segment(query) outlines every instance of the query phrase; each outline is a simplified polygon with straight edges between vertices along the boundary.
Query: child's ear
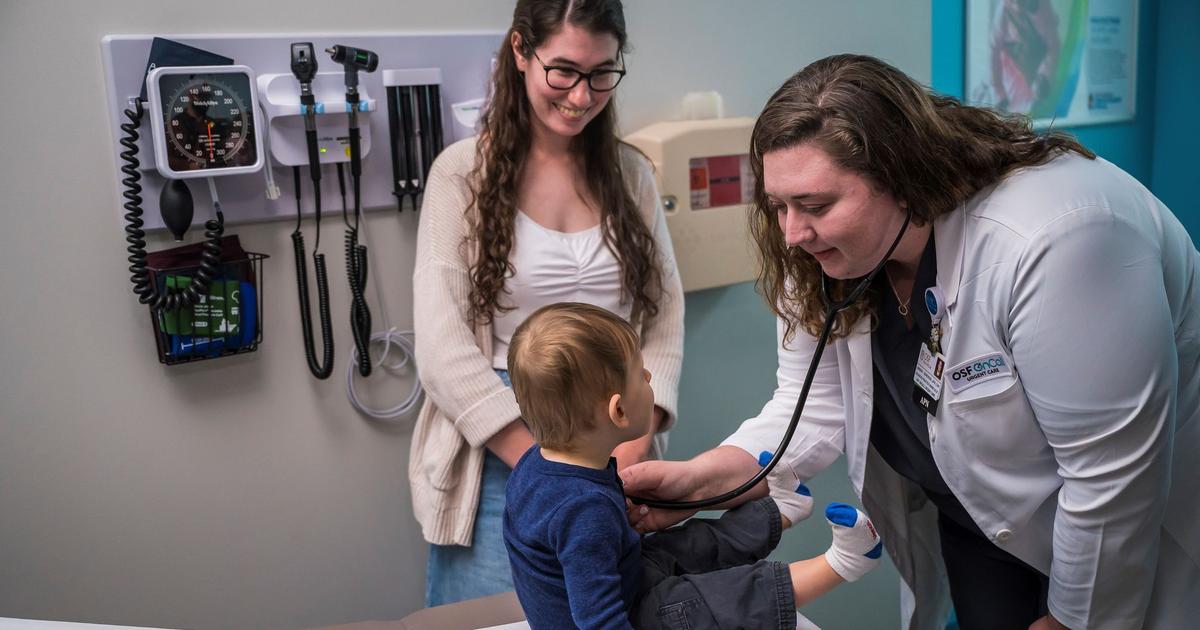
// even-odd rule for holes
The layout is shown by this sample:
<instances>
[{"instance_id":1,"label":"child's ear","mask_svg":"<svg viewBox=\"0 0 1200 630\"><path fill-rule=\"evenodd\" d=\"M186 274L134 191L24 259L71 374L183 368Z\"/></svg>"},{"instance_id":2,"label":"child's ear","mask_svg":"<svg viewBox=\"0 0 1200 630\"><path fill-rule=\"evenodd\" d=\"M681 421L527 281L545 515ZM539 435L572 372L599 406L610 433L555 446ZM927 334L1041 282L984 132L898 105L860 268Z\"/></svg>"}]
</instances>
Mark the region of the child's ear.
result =
<instances>
[{"instance_id":1,"label":"child's ear","mask_svg":"<svg viewBox=\"0 0 1200 630\"><path fill-rule=\"evenodd\" d=\"M610 398L607 409L609 417L613 424L618 428L622 429L627 428L630 424L630 420L627 415L623 406L623 401L620 393L615 393Z\"/></svg>"}]
</instances>

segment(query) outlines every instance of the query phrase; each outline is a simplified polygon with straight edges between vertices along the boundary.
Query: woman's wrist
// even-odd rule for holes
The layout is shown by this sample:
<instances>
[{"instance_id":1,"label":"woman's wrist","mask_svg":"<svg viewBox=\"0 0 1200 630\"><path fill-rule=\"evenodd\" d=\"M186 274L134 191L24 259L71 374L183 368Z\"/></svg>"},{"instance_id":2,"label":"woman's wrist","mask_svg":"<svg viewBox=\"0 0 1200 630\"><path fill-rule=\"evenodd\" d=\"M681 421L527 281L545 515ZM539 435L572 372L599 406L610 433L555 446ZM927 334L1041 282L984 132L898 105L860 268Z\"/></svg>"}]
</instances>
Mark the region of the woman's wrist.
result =
<instances>
[{"instance_id":1,"label":"woman's wrist","mask_svg":"<svg viewBox=\"0 0 1200 630\"><path fill-rule=\"evenodd\" d=\"M531 433L519 418L500 430L485 443L485 447L506 464L509 468L513 468L523 455L534 443Z\"/></svg>"}]
</instances>

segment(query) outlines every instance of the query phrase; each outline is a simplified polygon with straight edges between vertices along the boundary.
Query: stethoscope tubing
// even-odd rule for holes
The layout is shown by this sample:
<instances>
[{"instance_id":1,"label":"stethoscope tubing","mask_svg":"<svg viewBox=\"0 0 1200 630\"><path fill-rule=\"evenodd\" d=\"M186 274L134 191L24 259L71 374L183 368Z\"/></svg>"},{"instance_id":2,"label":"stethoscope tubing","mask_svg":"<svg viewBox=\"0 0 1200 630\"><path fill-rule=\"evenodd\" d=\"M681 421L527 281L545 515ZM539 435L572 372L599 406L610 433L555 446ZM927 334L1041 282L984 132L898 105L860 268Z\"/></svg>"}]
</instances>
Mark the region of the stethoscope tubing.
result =
<instances>
[{"instance_id":1,"label":"stethoscope tubing","mask_svg":"<svg viewBox=\"0 0 1200 630\"><path fill-rule=\"evenodd\" d=\"M822 271L821 286L822 300L826 308L826 319L820 335L789 424L779 445L775 450L769 462L751 478L736 488L716 496L688 501L676 501L652 499L632 496L628 497L634 503L660 509L685 510L698 510L723 504L747 492L770 474L788 447L801 418L816 371L826 346L838 314L854 303L864 294L875 278L883 269L900 243L912 218L911 207L907 212L903 225L884 257L868 275L846 296L836 304L831 304L828 292L828 277Z\"/></svg>"}]
</instances>

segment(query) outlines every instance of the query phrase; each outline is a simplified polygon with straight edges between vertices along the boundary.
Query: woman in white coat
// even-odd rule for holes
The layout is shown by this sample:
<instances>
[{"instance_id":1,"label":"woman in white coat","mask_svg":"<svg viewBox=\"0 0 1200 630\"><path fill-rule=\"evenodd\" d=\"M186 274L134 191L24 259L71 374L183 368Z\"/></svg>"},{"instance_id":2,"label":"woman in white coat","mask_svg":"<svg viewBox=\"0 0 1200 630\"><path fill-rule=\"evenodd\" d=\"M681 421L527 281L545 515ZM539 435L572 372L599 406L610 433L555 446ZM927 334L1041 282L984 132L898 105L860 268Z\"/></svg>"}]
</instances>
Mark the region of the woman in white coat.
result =
<instances>
[{"instance_id":1,"label":"woman in white coat","mask_svg":"<svg viewBox=\"0 0 1200 630\"><path fill-rule=\"evenodd\" d=\"M1187 459L1200 448L1200 254L1172 213L1132 177L1062 134L1035 135L1026 122L931 94L911 78L875 58L845 55L819 60L790 78L769 100L753 132L751 157L757 180L753 229L763 264L759 285L779 319L778 387L772 400L718 447L686 462L645 462L622 473L628 495L687 500L719 494L750 478L778 444L789 422L823 323L822 274L828 277L831 299L844 297L887 256L865 296L838 316L831 342L818 366L799 427L772 477L804 482L845 453L853 484L913 596L908 628L940 628L950 601L963 628L1182 628L1200 618L1200 467ZM630 521L643 530L660 529L690 514L634 506ZM793 489L761 486L735 501Z\"/></svg>"}]
</instances>

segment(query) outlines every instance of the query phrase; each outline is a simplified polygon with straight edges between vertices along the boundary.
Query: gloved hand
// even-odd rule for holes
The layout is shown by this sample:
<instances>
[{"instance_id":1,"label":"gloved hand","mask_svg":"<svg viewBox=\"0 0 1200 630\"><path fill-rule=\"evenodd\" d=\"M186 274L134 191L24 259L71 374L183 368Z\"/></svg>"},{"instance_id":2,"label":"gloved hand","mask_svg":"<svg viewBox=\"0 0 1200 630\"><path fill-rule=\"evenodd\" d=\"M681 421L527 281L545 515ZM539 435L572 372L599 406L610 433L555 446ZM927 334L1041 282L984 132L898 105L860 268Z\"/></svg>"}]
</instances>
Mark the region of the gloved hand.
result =
<instances>
[{"instance_id":1,"label":"gloved hand","mask_svg":"<svg viewBox=\"0 0 1200 630\"><path fill-rule=\"evenodd\" d=\"M846 581L854 582L878 565L882 549L882 541L866 514L849 505L841 503L830 503L825 510L826 518L833 530L833 542L825 557L831 568Z\"/></svg>"}]
</instances>

